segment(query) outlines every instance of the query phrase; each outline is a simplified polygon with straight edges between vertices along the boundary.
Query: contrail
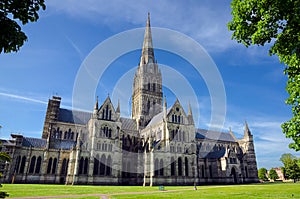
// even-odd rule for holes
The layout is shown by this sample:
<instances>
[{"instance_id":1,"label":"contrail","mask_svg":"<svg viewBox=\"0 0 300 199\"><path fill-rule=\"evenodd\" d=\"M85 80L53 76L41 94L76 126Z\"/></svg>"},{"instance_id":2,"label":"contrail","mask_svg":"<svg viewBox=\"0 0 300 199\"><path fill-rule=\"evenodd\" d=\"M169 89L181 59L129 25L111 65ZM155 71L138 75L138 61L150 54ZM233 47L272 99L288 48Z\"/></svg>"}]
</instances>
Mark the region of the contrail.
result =
<instances>
[{"instance_id":1,"label":"contrail","mask_svg":"<svg viewBox=\"0 0 300 199\"><path fill-rule=\"evenodd\" d=\"M0 92L0 96L8 97L22 100L26 101L35 102L33 103L47 104L47 102L35 99L22 96L18 95L11 94L7 93Z\"/></svg>"}]
</instances>

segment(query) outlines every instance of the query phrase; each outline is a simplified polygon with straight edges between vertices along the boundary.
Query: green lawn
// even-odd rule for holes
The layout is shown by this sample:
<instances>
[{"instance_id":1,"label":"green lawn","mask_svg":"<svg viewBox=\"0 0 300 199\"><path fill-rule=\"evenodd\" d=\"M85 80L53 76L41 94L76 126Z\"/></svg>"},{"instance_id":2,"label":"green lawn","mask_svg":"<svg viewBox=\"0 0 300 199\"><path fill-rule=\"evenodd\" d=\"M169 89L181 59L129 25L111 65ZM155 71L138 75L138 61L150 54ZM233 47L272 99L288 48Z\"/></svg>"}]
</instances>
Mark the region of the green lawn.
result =
<instances>
[{"instance_id":1,"label":"green lawn","mask_svg":"<svg viewBox=\"0 0 300 199\"><path fill-rule=\"evenodd\" d=\"M289 198L300 198L300 183L270 183L266 184L244 185L216 186L197 186L198 190L194 191L192 186L169 186L165 187L165 191L159 191L157 187L126 186L89 186L43 185L21 184L4 184L0 191L6 191L10 194L9 198L18 197L44 196L79 195L84 195L79 198L99 198L99 196L87 196L83 194L108 194L110 198L182 198L186 198L190 199L195 198L236 198ZM140 194L137 192L148 192ZM128 193L133 192L135 193Z\"/></svg>"}]
</instances>

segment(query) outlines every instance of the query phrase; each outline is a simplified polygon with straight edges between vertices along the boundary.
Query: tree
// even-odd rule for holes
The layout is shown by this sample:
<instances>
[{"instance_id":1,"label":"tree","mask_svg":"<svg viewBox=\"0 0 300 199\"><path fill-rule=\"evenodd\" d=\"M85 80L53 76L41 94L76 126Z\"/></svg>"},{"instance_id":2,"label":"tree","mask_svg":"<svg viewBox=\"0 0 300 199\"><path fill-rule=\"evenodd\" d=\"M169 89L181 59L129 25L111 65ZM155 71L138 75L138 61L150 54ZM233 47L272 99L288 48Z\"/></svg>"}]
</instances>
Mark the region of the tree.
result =
<instances>
[{"instance_id":1,"label":"tree","mask_svg":"<svg viewBox=\"0 0 300 199\"><path fill-rule=\"evenodd\" d=\"M272 43L268 54L278 56L281 63L284 63L285 67L284 72L288 78L286 89L289 94L289 98L285 102L291 106L293 117L282 125L282 129L287 138L292 138L293 142L289 144L289 147L299 151L300 149L300 66L300 0L232 0L231 5L233 18L228 24L229 30L233 31L232 38L243 44L247 47L251 45L260 45L262 46L268 43Z\"/></svg>"},{"instance_id":2,"label":"tree","mask_svg":"<svg viewBox=\"0 0 300 199\"><path fill-rule=\"evenodd\" d=\"M33 22L37 21L39 17L38 12L41 7L44 11L46 7L44 1L45 0L0 0L0 53L5 52L3 53L17 52L27 39L26 34L22 31L20 25L16 22L21 22L23 26L29 22Z\"/></svg>"},{"instance_id":3,"label":"tree","mask_svg":"<svg viewBox=\"0 0 300 199\"><path fill-rule=\"evenodd\" d=\"M270 170L268 175L270 179L274 181L279 178L277 173L273 168L271 169Z\"/></svg>"},{"instance_id":4,"label":"tree","mask_svg":"<svg viewBox=\"0 0 300 199\"><path fill-rule=\"evenodd\" d=\"M299 160L300 158L295 157L297 156L292 156L294 155L287 153L289 154L283 154L280 159L284 165L284 167L282 169L284 176L288 179L293 179L295 183L296 181L296 180L300 178L300 171Z\"/></svg>"},{"instance_id":5,"label":"tree","mask_svg":"<svg viewBox=\"0 0 300 199\"><path fill-rule=\"evenodd\" d=\"M295 159L297 159L297 157L292 155L293 154L287 153L286 154L282 154L280 160L284 165L285 166L291 163L293 163L291 162Z\"/></svg>"},{"instance_id":6,"label":"tree","mask_svg":"<svg viewBox=\"0 0 300 199\"><path fill-rule=\"evenodd\" d=\"M267 175L267 169L265 168L260 168L258 171L258 177L259 179L264 181L268 180Z\"/></svg>"},{"instance_id":7,"label":"tree","mask_svg":"<svg viewBox=\"0 0 300 199\"><path fill-rule=\"evenodd\" d=\"M298 164L298 160L297 159L293 159L293 161L289 163L289 164L285 166L285 176L289 179L293 179L295 183L296 181L296 180L300 178L300 168Z\"/></svg>"}]
</instances>

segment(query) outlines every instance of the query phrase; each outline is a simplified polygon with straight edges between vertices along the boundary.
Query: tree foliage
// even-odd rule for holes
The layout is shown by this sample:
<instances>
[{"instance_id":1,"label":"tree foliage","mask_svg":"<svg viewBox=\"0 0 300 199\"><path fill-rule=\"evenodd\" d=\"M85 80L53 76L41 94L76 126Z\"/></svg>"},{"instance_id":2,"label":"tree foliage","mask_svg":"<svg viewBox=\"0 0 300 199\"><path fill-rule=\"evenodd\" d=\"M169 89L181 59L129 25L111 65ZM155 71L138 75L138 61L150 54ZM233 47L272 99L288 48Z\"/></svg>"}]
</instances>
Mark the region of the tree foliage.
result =
<instances>
[{"instance_id":1,"label":"tree foliage","mask_svg":"<svg viewBox=\"0 0 300 199\"><path fill-rule=\"evenodd\" d=\"M285 153L287 154L282 154L280 160L283 164L284 166L290 164L291 164L294 159L297 159L297 157L289 153Z\"/></svg>"},{"instance_id":2,"label":"tree foliage","mask_svg":"<svg viewBox=\"0 0 300 199\"><path fill-rule=\"evenodd\" d=\"M275 180L279 178L277 173L273 168L271 169L270 170L268 175L270 179L275 181Z\"/></svg>"},{"instance_id":3,"label":"tree foliage","mask_svg":"<svg viewBox=\"0 0 300 199\"><path fill-rule=\"evenodd\" d=\"M233 18L228 24L229 30L233 31L232 38L243 44L247 47L251 45L263 45L270 43L269 55L278 55L280 62L285 63L285 68L284 72L288 78L286 89L289 94L289 98L286 100L286 104L291 105L292 109L293 117L282 125L282 129L287 138L292 138L293 142L289 146L297 151L300 150L300 0L232 0L231 5Z\"/></svg>"},{"instance_id":4,"label":"tree foliage","mask_svg":"<svg viewBox=\"0 0 300 199\"><path fill-rule=\"evenodd\" d=\"M258 171L258 177L259 179L264 181L268 180L267 175L267 169L265 168L260 168Z\"/></svg>"},{"instance_id":5,"label":"tree foliage","mask_svg":"<svg viewBox=\"0 0 300 199\"><path fill-rule=\"evenodd\" d=\"M289 179L293 179L295 183L295 181L300 178L300 173L299 158L290 154L283 154L280 159L284 165L284 167L282 169L283 173L285 178Z\"/></svg>"},{"instance_id":6,"label":"tree foliage","mask_svg":"<svg viewBox=\"0 0 300 199\"><path fill-rule=\"evenodd\" d=\"M0 0L0 53L4 52L5 53L13 52L17 52L27 39L26 34L22 31L20 26L17 22L21 22L23 26L29 22L33 22L37 21L39 17L38 12L41 7L44 11L46 7L44 1L45 0Z\"/></svg>"}]
</instances>

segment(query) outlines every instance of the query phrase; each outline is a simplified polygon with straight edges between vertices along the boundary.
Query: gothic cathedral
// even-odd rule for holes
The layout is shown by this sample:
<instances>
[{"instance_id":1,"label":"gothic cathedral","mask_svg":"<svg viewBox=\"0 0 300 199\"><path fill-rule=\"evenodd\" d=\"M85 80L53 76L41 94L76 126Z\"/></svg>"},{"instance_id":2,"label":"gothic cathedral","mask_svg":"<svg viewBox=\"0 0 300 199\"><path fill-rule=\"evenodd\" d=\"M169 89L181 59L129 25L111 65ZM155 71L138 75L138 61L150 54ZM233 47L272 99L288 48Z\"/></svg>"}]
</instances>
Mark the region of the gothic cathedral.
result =
<instances>
[{"instance_id":1,"label":"gothic cathedral","mask_svg":"<svg viewBox=\"0 0 300 199\"><path fill-rule=\"evenodd\" d=\"M25 183L81 184L104 185L142 185L146 186L159 185L223 184L258 182L256 157L254 149L253 137L246 122L243 138L237 139L232 132L218 132L195 128L191 106L187 107L187 114L178 99L172 106L167 107L167 103L162 91L162 75L154 55L149 13L148 15L141 56L133 81L132 100L132 118L127 118L120 116L120 105L114 106L109 97L99 106L97 98L93 112L86 112L61 108L61 97L55 96L49 100L42 134L42 138L34 138L12 133L10 140L2 140L2 150L10 154L12 161L2 165L3 180L6 182Z\"/></svg>"}]
</instances>

